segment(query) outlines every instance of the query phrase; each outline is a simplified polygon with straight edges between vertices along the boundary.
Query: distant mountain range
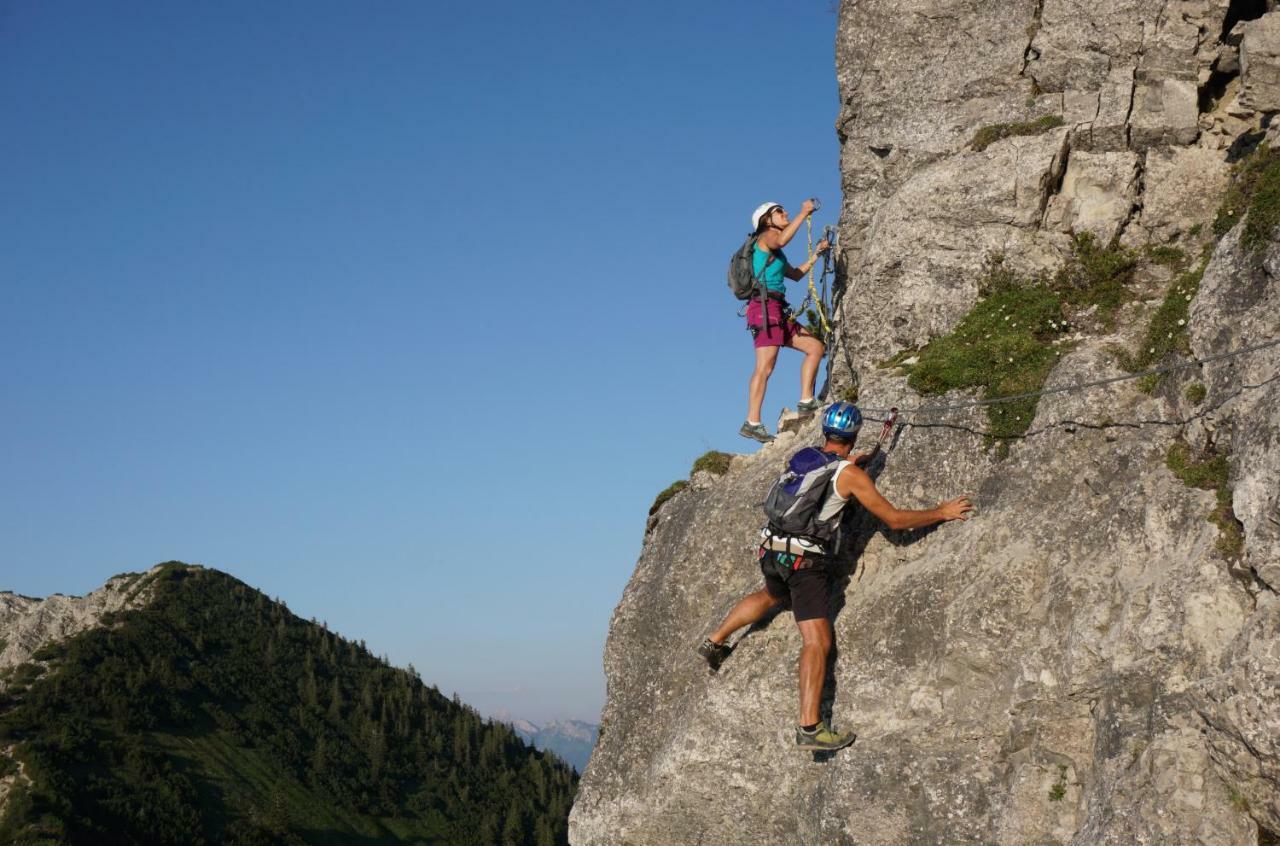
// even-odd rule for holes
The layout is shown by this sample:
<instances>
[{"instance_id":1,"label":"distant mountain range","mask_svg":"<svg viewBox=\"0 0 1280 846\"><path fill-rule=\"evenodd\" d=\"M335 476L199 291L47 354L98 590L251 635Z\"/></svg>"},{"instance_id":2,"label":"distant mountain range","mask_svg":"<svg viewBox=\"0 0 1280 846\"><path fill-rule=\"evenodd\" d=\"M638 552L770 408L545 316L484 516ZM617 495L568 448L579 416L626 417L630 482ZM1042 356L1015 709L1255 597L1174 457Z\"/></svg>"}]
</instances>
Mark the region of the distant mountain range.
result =
<instances>
[{"instance_id":1,"label":"distant mountain range","mask_svg":"<svg viewBox=\"0 0 1280 846\"><path fill-rule=\"evenodd\" d=\"M539 750L551 752L574 767L580 774L585 768L597 739L599 730L599 725L578 720L562 720L539 725L524 719L512 718L503 711L493 717L510 725L520 737Z\"/></svg>"}]
</instances>

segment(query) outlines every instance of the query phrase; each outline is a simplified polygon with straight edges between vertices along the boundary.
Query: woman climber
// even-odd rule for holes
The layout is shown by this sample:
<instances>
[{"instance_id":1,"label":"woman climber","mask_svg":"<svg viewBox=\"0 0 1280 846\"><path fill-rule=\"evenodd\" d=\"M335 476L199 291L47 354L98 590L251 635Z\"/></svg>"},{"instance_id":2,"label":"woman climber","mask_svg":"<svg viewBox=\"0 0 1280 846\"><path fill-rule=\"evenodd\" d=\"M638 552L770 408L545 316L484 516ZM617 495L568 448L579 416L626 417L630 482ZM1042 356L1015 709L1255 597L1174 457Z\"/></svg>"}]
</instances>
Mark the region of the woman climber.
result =
<instances>
[{"instance_id":1,"label":"woman climber","mask_svg":"<svg viewBox=\"0 0 1280 846\"><path fill-rule=\"evenodd\" d=\"M796 409L802 413L810 413L821 407L821 401L814 397L816 378L825 350L824 344L796 322L785 299L785 279L800 280L810 271L820 255L829 248L828 240L820 241L807 261L798 267L791 266L782 251L815 209L815 202L806 199L794 221L780 204L770 202L760 205L752 215L752 225L757 237L753 255L753 274L767 290L767 314L763 312L760 297L753 297L747 305L747 325L754 339L755 365L749 384L748 416L738 433L766 444L774 439L761 421L761 411L768 381L774 369L780 347L788 346L805 354L801 369L801 397Z\"/></svg>"}]
</instances>

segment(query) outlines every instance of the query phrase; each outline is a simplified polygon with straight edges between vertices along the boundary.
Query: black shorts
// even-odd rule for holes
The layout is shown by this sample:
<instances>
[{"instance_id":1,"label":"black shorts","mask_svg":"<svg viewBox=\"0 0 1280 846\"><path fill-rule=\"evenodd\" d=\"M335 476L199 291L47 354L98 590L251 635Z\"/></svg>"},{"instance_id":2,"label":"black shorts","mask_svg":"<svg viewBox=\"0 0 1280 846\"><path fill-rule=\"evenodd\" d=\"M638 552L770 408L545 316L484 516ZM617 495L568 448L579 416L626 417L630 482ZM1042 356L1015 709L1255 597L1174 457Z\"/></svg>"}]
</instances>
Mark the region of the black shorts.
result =
<instances>
[{"instance_id":1,"label":"black shorts","mask_svg":"<svg viewBox=\"0 0 1280 846\"><path fill-rule=\"evenodd\" d=\"M812 566L792 571L785 581L780 574L776 560L777 552L764 550L760 560L761 569L764 576L766 590L771 597L778 599L790 598L794 617L797 622L805 620L827 617L830 592L830 574L822 562L814 561Z\"/></svg>"}]
</instances>

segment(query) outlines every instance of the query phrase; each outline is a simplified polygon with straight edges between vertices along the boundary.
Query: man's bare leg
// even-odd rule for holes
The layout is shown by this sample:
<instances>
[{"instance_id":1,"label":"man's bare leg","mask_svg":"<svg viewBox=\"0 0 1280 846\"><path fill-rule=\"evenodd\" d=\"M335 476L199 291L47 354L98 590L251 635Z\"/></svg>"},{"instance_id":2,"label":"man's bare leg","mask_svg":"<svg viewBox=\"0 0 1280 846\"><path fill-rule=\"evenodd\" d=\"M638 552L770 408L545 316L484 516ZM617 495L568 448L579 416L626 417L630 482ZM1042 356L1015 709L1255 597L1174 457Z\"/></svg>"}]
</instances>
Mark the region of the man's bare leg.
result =
<instances>
[{"instance_id":1,"label":"man's bare leg","mask_svg":"<svg viewBox=\"0 0 1280 846\"><path fill-rule=\"evenodd\" d=\"M799 666L800 726L808 726L820 722L819 709L822 690L825 679L827 659L830 652L832 641L830 621L824 617L796 622L803 639Z\"/></svg>"},{"instance_id":2,"label":"man's bare leg","mask_svg":"<svg viewBox=\"0 0 1280 846\"><path fill-rule=\"evenodd\" d=\"M721 644L738 629L757 622L782 601L771 596L765 589L761 588L740 600L729 613L720 626L708 637L713 643Z\"/></svg>"}]
</instances>

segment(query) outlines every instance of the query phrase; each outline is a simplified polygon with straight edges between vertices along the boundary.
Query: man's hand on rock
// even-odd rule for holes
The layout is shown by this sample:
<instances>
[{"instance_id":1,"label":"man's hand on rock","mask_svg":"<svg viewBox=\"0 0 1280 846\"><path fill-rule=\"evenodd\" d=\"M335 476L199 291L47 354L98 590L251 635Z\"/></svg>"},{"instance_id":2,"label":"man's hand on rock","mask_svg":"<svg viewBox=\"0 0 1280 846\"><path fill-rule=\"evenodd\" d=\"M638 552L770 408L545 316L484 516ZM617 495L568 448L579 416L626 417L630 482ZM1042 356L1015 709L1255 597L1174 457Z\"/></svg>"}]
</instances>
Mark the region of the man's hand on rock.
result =
<instances>
[{"instance_id":1,"label":"man's hand on rock","mask_svg":"<svg viewBox=\"0 0 1280 846\"><path fill-rule=\"evenodd\" d=\"M942 521L967 520L974 507L968 495L963 495L943 503L938 507Z\"/></svg>"}]
</instances>

